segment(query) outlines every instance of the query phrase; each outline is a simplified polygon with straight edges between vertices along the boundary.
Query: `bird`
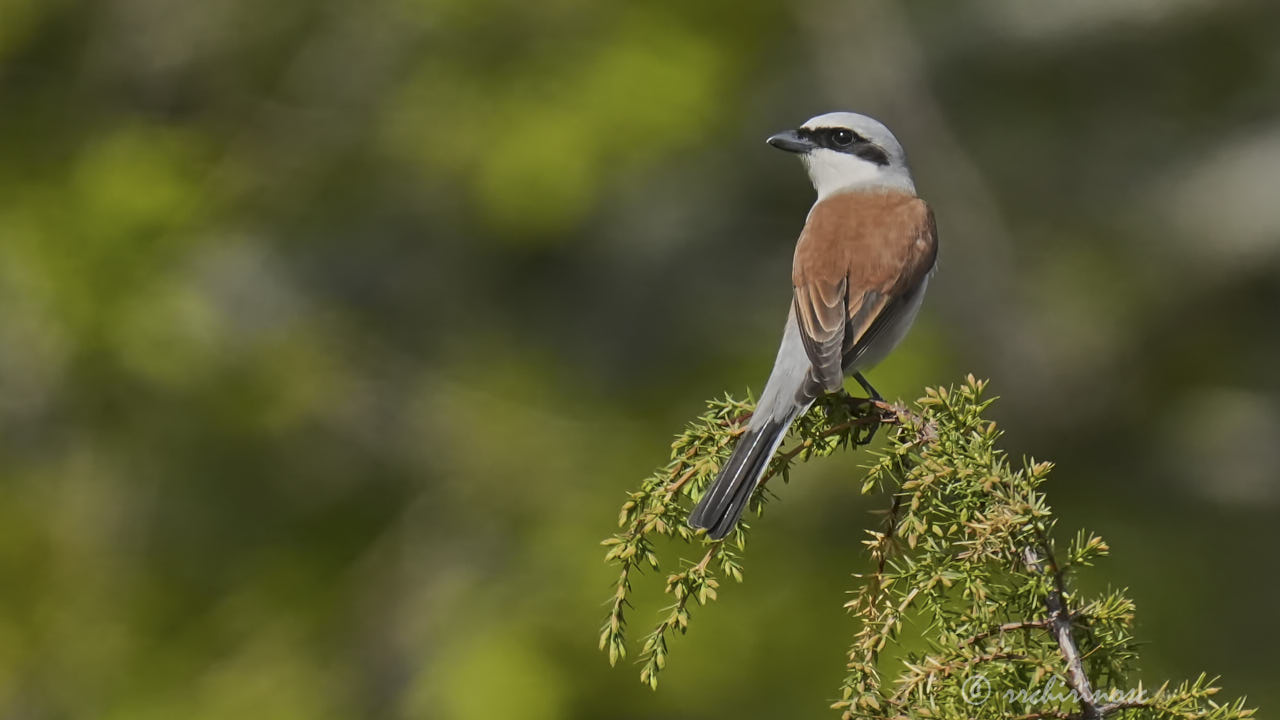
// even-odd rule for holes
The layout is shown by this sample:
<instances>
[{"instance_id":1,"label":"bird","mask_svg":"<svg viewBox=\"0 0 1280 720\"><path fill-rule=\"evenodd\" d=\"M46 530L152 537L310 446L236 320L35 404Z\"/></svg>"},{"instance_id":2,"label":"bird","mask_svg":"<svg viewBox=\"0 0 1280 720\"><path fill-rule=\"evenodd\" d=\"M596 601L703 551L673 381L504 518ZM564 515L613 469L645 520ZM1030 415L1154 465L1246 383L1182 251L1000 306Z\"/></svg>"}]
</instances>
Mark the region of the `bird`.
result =
<instances>
[{"instance_id":1,"label":"bird","mask_svg":"<svg viewBox=\"0 0 1280 720\"><path fill-rule=\"evenodd\" d=\"M824 393L843 392L844 376L852 376L876 403L883 399L862 373L882 361L904 338L917 315L936 264L938 243L934 213L917 194L902 145L883 123L853 111L818 114L797 128L769 136L767 144L799 156L817 194L796 244L792 270L792 300L775 363L754 411L732 452L687 519L693 529L705 529L710 539L722 539L733 530L792 423Z\"/></svg>"}]
</instances>

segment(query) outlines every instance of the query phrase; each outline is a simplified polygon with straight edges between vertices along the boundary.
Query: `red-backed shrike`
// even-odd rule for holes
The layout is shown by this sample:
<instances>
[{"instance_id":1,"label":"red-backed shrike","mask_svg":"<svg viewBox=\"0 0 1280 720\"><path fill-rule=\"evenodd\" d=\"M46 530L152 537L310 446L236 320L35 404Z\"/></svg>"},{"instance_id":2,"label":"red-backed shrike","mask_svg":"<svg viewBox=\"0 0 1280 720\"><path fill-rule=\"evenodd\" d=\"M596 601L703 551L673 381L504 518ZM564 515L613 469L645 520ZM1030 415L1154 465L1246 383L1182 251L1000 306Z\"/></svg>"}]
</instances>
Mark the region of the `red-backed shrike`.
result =
<instances>
[{"instance_id":1,"label":"red-backed shrike","mask_svg":"<svg viewBox=\"0 0 1280 720\"><path fill-rule=\"evenodd\" d=\"M918 311L935 264L937 241L933 213L916 193L901 144L883 124L867 116L838 111L814 117L797 129L768 137L769 145L800 155L818 195L799 238L793 259L793 300L774 367L746 429L724 466L688 519L691 527L707 529L710 538L722 538L733 529L792 422L809 408L820 394L842 390L845 375L852 375L875 401L881 397L860 373L885 358L906 334Z\"/></svg>"}]
</instances>

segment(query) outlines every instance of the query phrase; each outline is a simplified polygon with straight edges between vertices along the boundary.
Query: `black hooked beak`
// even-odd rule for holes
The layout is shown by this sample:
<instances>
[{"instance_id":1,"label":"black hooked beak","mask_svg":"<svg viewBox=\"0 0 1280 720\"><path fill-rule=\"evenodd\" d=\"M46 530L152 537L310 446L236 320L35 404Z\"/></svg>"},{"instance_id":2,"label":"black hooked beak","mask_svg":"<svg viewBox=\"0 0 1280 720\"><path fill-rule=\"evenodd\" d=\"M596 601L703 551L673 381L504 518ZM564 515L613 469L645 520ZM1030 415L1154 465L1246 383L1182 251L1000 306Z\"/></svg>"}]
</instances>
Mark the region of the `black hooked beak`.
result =
<instances>
[{"instance_id":1,"label":"black hooked beak","mask_svg":"<svg viewBox=\"0 0 1280 720\"><path fill-rule=\"evenodd\" d=\"M817 147L816 143L796 130L789 130L773 135L767 139L767 143L772 146L791 153L805 154Z\"/></svg>"}]
</instances>

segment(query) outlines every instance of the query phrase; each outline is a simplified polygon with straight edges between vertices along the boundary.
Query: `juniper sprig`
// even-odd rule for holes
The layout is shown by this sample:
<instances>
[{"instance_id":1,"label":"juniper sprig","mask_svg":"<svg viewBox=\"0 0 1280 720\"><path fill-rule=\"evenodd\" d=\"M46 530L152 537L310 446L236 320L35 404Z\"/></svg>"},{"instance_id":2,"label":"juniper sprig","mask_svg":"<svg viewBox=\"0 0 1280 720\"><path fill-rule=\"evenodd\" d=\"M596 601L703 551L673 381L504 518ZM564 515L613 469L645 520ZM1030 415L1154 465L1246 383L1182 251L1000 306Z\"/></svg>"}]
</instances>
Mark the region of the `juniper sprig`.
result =
<instances>
[{"instance_id":1,"label":"juniper sprig","mask_svg":"<svg viewBox=\"0 0 1280 720\"><path fill-rule=\"evenodd\" d=\"M1053 464L1031 460L1014 463L996 446L1001 432L983 415L992 400L983 399L986 383L970 376L957 389L928 389L911 409L873 404L841 395L825 397L793 426L788 446L775 457L750 506L758 515L763 509L770 477L788 479L792 465L859 445L876 424L891 425L890 437L861 482L864 493L881 492L890 504L879 529L868 529L863 545L872 562L846 605L856 622L839 696L832 705L843 718L1053 718L1064 720L1123 718L1234 720L1253 716L1242 700L1218 704L1213 680L1203 675L1192 681L1150 689L1137 680L1137 644L1132 632L1135 606L1121 589L1086 598L1073 585L1074 574L1108 554L1110 547L1096 535L1081 531L1062 547L1055 538L1056 522L1042 489ZM620 532L604 542L619 574L599 643L613 664L626 656L626 616L634 574L661 566L653 541L664 536L701 549L700 561L679 560L679 570L667 576L665 590L672 599L640 646L641 681L655 689L668 657L668 638L688 631L692 605L703 606L716 599L721 577L742 581L741 558L750 526L744 521L725 540L713 541L685 526L687 506L697 500L731 450L753 405L728 396L716 401L673 442L671 460L630 494L619 515Z\"/></svg>"}]
</instances>

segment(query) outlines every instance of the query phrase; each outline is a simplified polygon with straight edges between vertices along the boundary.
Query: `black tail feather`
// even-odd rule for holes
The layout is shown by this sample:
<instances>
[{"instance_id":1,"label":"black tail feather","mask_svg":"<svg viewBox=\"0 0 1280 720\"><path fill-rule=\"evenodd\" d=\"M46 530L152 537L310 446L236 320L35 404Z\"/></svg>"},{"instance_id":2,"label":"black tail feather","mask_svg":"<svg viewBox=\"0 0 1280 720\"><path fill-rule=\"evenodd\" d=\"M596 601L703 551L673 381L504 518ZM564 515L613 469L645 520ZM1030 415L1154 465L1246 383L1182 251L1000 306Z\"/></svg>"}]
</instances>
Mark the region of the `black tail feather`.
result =
<instances>
[{"instance_id":1,"label":"black tail feather","mask_svg":"<svg viewBox=\"0 0 1280 720\"><path fill-rule=\"evenodd\" d=\"M739 440L733 452L689 518L690 527L707 529L709 538L720 539L727 535L739 520L790 422L778 420L768 420L760 428L750 428Z\"/></svg>"}]
</instances>

